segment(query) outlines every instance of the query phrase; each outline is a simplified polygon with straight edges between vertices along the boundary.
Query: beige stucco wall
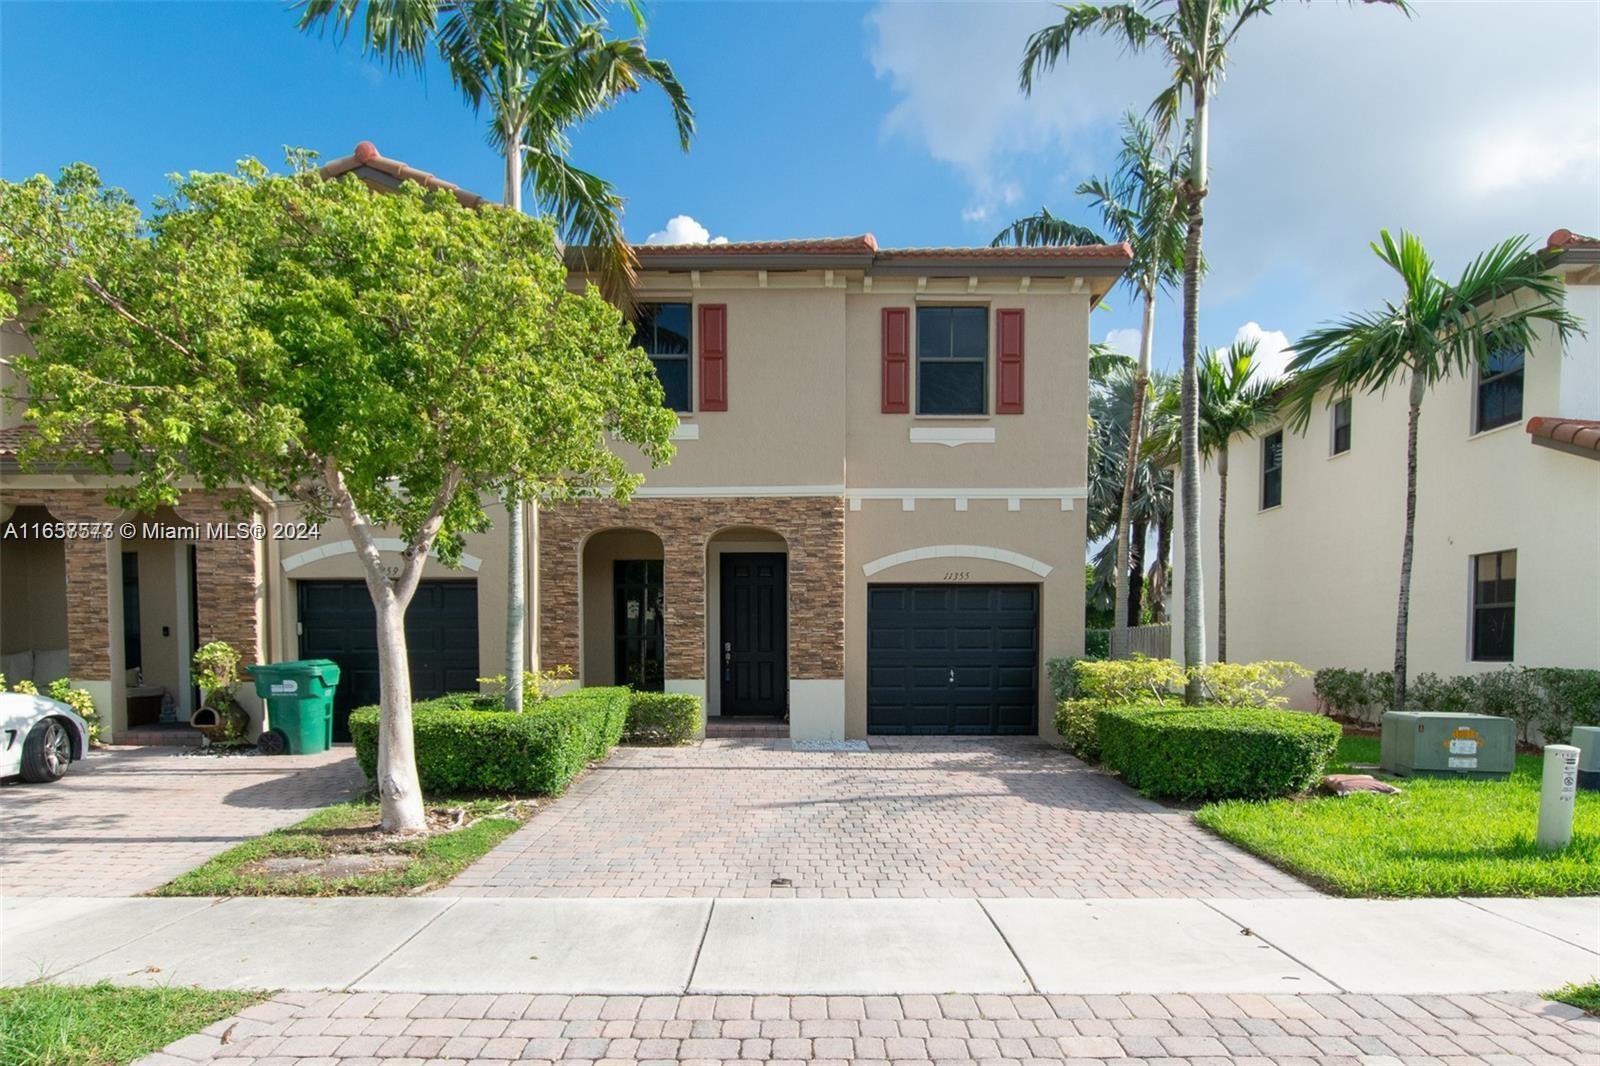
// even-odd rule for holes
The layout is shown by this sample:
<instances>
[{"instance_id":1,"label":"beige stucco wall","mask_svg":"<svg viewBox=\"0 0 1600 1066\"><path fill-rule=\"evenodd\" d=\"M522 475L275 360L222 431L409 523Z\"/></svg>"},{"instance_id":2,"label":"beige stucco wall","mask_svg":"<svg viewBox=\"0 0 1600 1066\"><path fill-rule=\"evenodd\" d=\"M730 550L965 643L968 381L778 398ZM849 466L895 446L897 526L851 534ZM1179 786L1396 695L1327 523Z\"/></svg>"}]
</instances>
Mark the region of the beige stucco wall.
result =
<instances>
[{"instance_id":1,"label":"beige stucco wall","mask_svg":"<svg viewBox=\"0 0 1600 1066\"><path fill-rule=\"evenodd\" d=\"M144 683L165 688L181 702L184 698L186 675L181 663L188 645L189 616L187 602L180 609L178 580L181 567L187 587L187 543L134 539L124 541L120 550L138 555L138 573L141 667ZM161 519L169 519L171 514L162 514Z\"/></svg>"},{"instance_id":2,"label":"beige stucco wall","mask_svg":"<svg viewBox=\"0 0 1600 1066\"><path fill-rule=\"evenodd\" d=\"M1470 557L1476 554L1517 549L1515 662L1527 666L1600 667L1600 461L1533 445L1522 422L1472 434L1475 378L1449 380L1432 389L1422 404L1419 432L1418 498L1408 644L1409 673L1461 674L1501 668L1470 661ZM1291 659L1313 669L1330 666L1385 670L1392 666L1405 500L1406 388L1400 384L1384 394L1354 395L1352 450L1333 457L1329 411L1320 405L1304 435L1285 433L1283 504L1269 511L1260 510L1260 440L1232 442L1228 532L1228 657L1233 660ZM1547 335L1525 363L1523 419L1540 415L1600 418L1600 389L1600 337L1575 340L1564 357ZM1218 478L1213 465L1204 472L1202 514L1208 657L1216 655ZM1600 331L1596 287L1577 288L1568 304ZM1176 550L1172 618L1182 620L1182 552ZM1297 704L1311 706L1309 683L1294 691Z\"/></svg>"}]
</instances>

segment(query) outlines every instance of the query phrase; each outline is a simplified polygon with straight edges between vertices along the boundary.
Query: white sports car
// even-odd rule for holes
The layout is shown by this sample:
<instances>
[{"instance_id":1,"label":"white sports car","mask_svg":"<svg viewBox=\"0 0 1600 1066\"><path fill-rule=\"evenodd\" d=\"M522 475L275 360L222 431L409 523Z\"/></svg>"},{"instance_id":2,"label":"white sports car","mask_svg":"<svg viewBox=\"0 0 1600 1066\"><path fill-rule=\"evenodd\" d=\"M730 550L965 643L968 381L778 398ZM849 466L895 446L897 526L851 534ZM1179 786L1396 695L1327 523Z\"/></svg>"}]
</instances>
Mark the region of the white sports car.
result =
<instances>
[{"instance_id":1,"label":"white sports car","mask_svg":"<svg viewBox=\"0 0 1600 1066\"><path fill-rule=\"evenodd\" d=\"M47 697L23 693L0 693L0 777L20 776L28 782L41 783L55 782L63 776L72 761L82 759L88 751L88 731L85 721L65 704Z\"/></svg>"}]
</instances>

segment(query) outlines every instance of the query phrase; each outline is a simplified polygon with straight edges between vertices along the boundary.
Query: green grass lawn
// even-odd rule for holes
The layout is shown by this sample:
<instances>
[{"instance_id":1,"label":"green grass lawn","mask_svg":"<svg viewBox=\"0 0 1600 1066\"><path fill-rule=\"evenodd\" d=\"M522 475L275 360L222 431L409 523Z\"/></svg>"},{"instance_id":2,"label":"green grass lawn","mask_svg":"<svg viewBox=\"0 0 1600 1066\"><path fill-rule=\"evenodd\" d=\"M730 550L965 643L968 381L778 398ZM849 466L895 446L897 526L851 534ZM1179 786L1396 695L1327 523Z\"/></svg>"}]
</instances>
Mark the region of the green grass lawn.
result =
<instances>
[{"instance_id":1,"label":"green grass lawn","mask_svg":"<svg viewBox=\"0 0 1600 1066\"><path fill-rule=\"evenodd\" d=\"M91 986L34 985L0 990L0 1066L122 1066L267 998L267 992L216 991L177 987L157 988L122 988L100 984Z\"/></svg>"},{"instance_id":2,"label":"green grass lawn","mask_svg":"<svg viewBox=\"0 0 1600 1066\"><path fill-rule=\"evenodd\" d=\"M1204 806L1194 816L1201 825L1315 884L1341 895L1399 897L1474 895L1499 896L1550 896L1600 893L1600 793L1579 792L1572 845L1556 854L1540 851L1534 845L1542 758L1518 755L1514 773L1506 782L1411 778L1399 781L1400 795L1360 794L1344 798L1322 796L1264 801L1225 801ZM1376 737L1345 737L1341 740L1333 771L1349 770L1349 763L1377 763L1380 743Z\"/></svg>"},{"instance_id":3,"label":"green grass lawn","mask_svg":"<svg viewBox=\"0 0 1600 1066\"><path fill-rule=\"evenodd\" d=\"M152 892L159 896L293 896L406 895L442 885L518 828L532 815L531 803L473 798L459 801L428 801L430 821L435 823L443 810L465 810L465 825L414 839L377 833L378 805L372 801L329 806L296 824L240 844ZM344 876L327 876L317 873L272 873L261 866L263 860L281 858L318 860L351 855L378 856L390 865Z\"/></svg>"},{"instance_id":4,"label":"green grass lawn","mask_svg":"<svg viewBox=\"0 0 1600 1066\"><path fill-rule=\"evenodd\" d=\"M1565 1003L1583 1010L1588 1014L1600 1017L1600 982L1593 982L1583 985L1568 985L1554 992L1547 994L1545 998Z\"/></svg>"}]
</instances>

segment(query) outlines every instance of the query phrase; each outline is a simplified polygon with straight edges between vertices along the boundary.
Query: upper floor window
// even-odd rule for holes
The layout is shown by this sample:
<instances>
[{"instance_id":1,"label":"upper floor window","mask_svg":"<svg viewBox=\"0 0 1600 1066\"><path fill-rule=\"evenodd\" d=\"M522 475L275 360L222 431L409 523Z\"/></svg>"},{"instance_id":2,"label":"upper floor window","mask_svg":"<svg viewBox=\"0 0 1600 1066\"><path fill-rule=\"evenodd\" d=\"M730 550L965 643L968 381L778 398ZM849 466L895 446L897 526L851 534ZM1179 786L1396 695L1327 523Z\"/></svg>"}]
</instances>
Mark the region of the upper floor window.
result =
<instances>
[{"instance_id":1,"label":"upper floor window","mask_svg":"<svg viewBox=\"0 0 1600 1066\"><path fill-rule=\"evenodd\" d=\"M1473 557L1471 656L1473 661L1509 662L1513 659L1516 568L1516 550L1507 550Z\"/></svg>"},{"instance_id":2,"label":"upper floor window","mask_svg":"<svg viewBox=\"0 0 1600 1066\"><path fill-rule=\"evenodd\" d=\"M1261 505L1262 510L1279 506L1282 501L1283 457L1283 432L1279 430L1265 436L1262 440L1262 460Z\"/></svg>"},{"instance_id":3,"label":"upper floor window","mask_svg":"<svg viewBox=\"0 0 1600 1066\"><path fill-rule=\"evenodd\" d=\"M691 366L691 305L687 303L647 303L638 305L635 326L635 341L650 358L664 391L666 407L684 413L693 410Z\"/></svg>"},{"instance_id":4,"label":"upper floor window","mask_svg":"<svg viewBox=\"0 0 1600 1066\"><path fill-rule=\"evenodd\" d=\"M923 415L958 415L983 414L987 412L986 393L988 345L988 308L979 306L947 306L943 307L918 307L916 320L917 386L917 413Z\"/></svg>"},{"instance_id":5,"label":"upper floor window","mask_svg":"<svg viewBox=\"0 0 1600 1066\"><path fill-rule=\"evenodd\" d=\"M1333 404L1332 413L1332 454L1337 455L1349 451L1352 443L1352 398L1346 397Z\"/></svg>"},{"instance_id":6,"label":"upper floor window","mask_svg":"<svg viewBox=\"0 0 1600 1066\"><path fill-rule=\"evenodd\" d=\"M1520 346L1500 345L1492 343L1490 354L1480 369L1477 391L1476 433L1520 421L1522 417L1524 351Z\"/></svg>"}]
</instances>

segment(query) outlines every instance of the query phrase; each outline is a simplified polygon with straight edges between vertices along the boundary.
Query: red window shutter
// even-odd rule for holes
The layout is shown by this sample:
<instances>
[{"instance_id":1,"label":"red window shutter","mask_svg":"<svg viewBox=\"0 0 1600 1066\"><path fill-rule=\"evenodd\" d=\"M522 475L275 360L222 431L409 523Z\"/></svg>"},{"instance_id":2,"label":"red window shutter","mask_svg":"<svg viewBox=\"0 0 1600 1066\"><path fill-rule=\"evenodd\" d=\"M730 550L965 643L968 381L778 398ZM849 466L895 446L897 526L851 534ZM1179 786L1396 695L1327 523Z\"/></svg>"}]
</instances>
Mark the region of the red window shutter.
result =
<instances>
[{"instance_id":1,"label":"red window shutter","mask_svg":"<svg viewBox=\"0 0 1600 1066\"><path fill-rule=\"evenodd\" d=\"M997 369L996 414L1023 414L1024 353L1024 313L1022 309L1002 309L997 312Z\"/></svg>"},{"instance_id":2,"label":"red window shutter","mask_svg":"<svg viewBox=\"0 0 1600 1066\"><path fill-rule=\"evenodd\" d=\"M882 316L882 413L909 413L910 362L909 343L910 308L902 307L883 308Z\"/></svg>"},{"instance_id":3,"label":"red window shutter","mask_svg":"<svg viewBox=\"0 0 1600 1066\"><path fill-rule=\"evenodd\" d=\"M722 304L705 304L699 306L700 411L726 411L728 403L727 370L727 306Z\"/></svg>"}]
</instances>

